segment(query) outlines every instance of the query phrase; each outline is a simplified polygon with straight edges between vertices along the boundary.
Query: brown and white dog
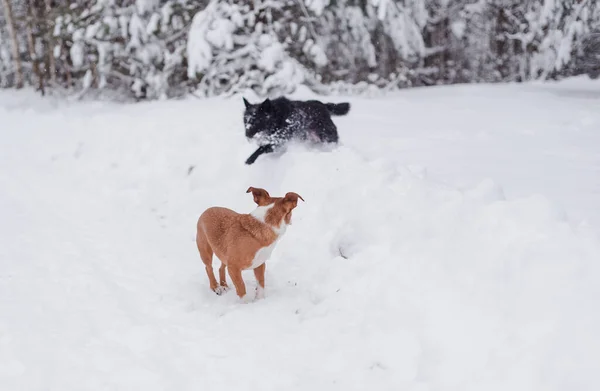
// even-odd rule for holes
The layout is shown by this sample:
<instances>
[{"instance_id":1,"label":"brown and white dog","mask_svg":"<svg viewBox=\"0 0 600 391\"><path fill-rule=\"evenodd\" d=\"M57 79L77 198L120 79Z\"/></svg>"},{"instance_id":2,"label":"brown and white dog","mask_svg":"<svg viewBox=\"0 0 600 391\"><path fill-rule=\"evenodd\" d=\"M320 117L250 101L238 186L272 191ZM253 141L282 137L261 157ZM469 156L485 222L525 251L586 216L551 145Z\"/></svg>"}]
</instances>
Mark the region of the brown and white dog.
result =
<instances>
[{"instance_id":1,"label":"brown and white dog","mask_svg":"<svg viewBox=\"0 0 600 391\"><path fill-rule=\"evenodd\" d=\"M212 207L203 212L198 221L196 241L201 258L205 266L211 289L219 295L226 291L228 287L225 274L226 267L237 293L241 300L247 302L246 289L242 276L242 271L253 269L258 285L256 292L256 298L264 298L264 287L265 263L269 258L275 246L285 231L287 226L291 224L292 210L297 206L298 198L304 201L297 193L289 192L283 197L271 197L265 189L250 187L246 193L252 192L254 201L258 206L251 214L240 214L230 209L219 207ZM213 253L222 261L219 270L219 283L217 283L212 266Z\"/></svg>"}]
</instances>

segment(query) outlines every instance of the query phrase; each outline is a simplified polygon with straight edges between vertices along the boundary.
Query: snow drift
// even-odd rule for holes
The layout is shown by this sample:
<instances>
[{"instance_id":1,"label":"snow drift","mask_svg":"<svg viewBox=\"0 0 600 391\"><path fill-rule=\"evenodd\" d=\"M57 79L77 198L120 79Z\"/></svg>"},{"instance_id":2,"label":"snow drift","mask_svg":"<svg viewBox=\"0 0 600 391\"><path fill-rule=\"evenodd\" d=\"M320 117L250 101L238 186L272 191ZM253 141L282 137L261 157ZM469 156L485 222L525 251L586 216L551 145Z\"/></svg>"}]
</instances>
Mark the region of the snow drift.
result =
<instances>
[{"instance_id":1,"label":"snow drift","mask_svg":"<svg viewBox=\"0 0 600 391\"><path fill-rule=\"evenodd\" d=\"M600 360L599 269L600 247L595 231L574 221L547 196L533 195L508 198L506 189L488 178L458 189L416 165L398 164L394 154L374 154L371 146L389 141L389 131L417 125L420 119L389 111L382 101L380 111L361 110L362 101L355 99L348 119L337 120L344 144L328 152L293 146L284 155L271 155L248 167L242 163L253 147L242 138L241 99L157 103L128 106L82 104L57 106L22 95L1 97L0 184L0 389L5 390L195 390L199 389L324 390L595 390ZM267 263L267 298L248 305L238 305L233 291L220 298L210 291L194 242L196 219L205 208L218 204L242 211L253 210L252 198L244 192L248 186L262 186L275 196L294 190L306 200L295 210L293 223ZM440 114L452 118L452 109L443 109L464 89L460 87L407 93L394 99L399 108L405 98L426 94ZM513 86L497 91L490 87L473 88L488 98L522 89ZM360 124L368 119L371 144L354 143L366 131ZM478 128L490 118L474 117L461 120ZM470 163L484 169L494 164L484 158ZM251 272L243 275L250 290L255 286ZM555 102L543 92L536 93L550 106ZM514 105L533 101L527 95ZM481 100L466 93L462 100ZM430 132L410 135L426 139ZM410 137L398 130L397 140ZM36 105L25 109L19 101ZM438 167L452 163L439 159Z\"/></svg>"}]
</instances>

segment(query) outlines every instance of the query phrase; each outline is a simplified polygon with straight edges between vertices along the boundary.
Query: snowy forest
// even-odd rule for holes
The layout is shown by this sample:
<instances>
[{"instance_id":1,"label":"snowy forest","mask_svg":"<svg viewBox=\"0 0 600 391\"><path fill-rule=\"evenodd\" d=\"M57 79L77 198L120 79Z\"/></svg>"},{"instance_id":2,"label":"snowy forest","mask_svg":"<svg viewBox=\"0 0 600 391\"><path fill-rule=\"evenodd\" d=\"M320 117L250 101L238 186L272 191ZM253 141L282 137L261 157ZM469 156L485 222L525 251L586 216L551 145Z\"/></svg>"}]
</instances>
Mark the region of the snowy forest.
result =
<instances>
[{"instance_id":1,"label":"snowy forest","mask_svg":"<svg viewBox=\"0 0 600 391\"><path fill-rule=\"evenodd\" d=\"M30 86L42 93L88 96L107 96L117 99L166 99L193 93L204 98L251 89L261 96L272 96L291 92L300 84L320 93L355 93L440 84L545 80L583 74L596 78L600 72L600 2L592 0L202 0L3 0L0 12L0 88L17 88Z\"/></svg>"}]
</instances>

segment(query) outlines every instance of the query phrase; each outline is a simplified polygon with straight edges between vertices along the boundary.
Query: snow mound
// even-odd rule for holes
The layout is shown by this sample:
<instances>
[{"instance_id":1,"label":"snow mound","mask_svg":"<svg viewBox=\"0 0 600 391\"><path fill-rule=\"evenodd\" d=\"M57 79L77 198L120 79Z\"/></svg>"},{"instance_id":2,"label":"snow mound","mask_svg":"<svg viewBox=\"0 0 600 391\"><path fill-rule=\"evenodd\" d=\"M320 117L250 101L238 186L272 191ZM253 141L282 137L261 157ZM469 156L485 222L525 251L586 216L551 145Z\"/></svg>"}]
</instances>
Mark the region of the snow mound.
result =
<instances>
[{"instance_id":1,"label":"snow mound","mask_svg":"<svg viewBox=\"0 0 600 391\"><path fill-rule=\"evenodd\" d=\"M422 390L593 390L600 360L600 315L596 309L600 294L600 245L595 235L568 220L562 210L542 194L508 199L501 186L488 179L461 189L431 179L426 168L396 164L391 156L367 157L357 146L341 145L328 151L292 145L285 154L264 156L251 166L242 165L252 148L241 135L241 97L228 100L151 103L132 106L62 106L60 110L16 108L0 110L5 130L1 130L0 165L5 168L0 177L0 238L0 389L59 390L101 389L188 390L199 389L330 390L399 389ZM292 223L267 264L267 298L248 305L238 305L233 290L221 297L212 294L194 243L196 219L205 208L218 204L246 213L253 209L252 199L245 192L248 186L265 187L273 196L294 190L306 200L295 210ZM250 291L255 285L251 272L243 274Z\"/></svg>"}]
</instances>

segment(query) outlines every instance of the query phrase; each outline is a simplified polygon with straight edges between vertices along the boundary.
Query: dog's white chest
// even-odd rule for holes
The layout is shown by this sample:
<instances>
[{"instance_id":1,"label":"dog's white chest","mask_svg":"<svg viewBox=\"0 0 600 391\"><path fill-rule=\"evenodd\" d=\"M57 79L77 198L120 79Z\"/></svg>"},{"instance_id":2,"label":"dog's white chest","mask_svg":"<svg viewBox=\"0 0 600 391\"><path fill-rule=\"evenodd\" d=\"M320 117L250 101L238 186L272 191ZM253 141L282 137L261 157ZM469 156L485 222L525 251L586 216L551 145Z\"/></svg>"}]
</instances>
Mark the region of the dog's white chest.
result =
<instances>
[{"instance_id":1,"label":"dog's white chest","mask_svg":"<svg viewBox=\"0 0 600 391\"><path fill-rule=\"evenodd\" d=\"M250 267L252 269L254 269L260 266L267 261L270 257L276 245L278 240L276 240L271 245L262 248L257 251Z\"/></svg>"},{"instance_id":2,"label":"dog's white chest","mask_svg":"<svg viewBox=\"0 0 600 391\"><path fill-rule=\"evenodd\" d=\"M270 257L277 243L286 231L287 225L283 220L279 227L272 227L273 231L276 233L277 237L273 243L268 246L260 248L256 253L252 262L249 268L254 269L260 266L266 262ZM265 207L259 207L253 212L251 214L260 221L264 223L267 211L273 207L273 204Z\"/></svg>"},{"instance_id":3,"label":"dog's white chest","mask_svg":"<svg viewBox=\"0 0 600 391\"><path fill-rule=\"evenodd\" d=\"M250 268L254 269L260 266L267 261L270 257L272 253L278 242L285 232L286 228L287 228L286 223L282 222L280 229L274 228L274 230L277 235L277 237L273 243L268 246L260 248L256 253L251 265Z\"/></svg>"}]
</instances>

